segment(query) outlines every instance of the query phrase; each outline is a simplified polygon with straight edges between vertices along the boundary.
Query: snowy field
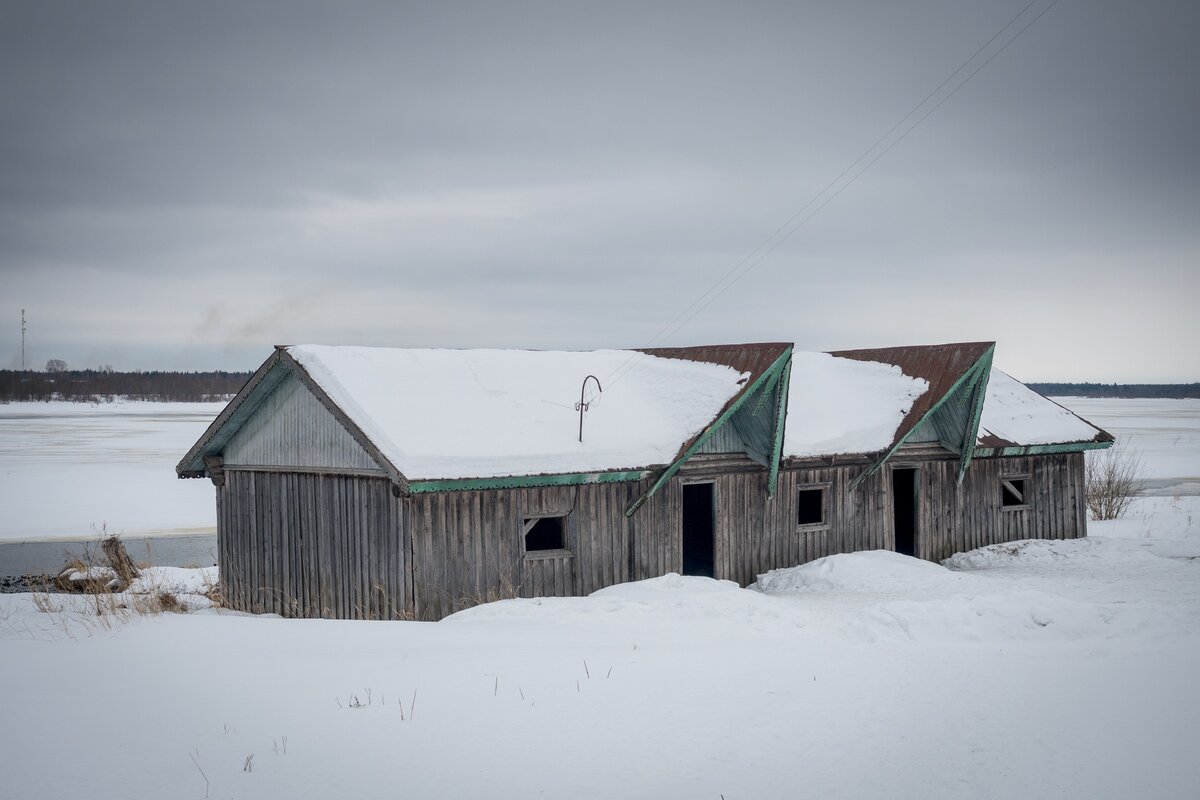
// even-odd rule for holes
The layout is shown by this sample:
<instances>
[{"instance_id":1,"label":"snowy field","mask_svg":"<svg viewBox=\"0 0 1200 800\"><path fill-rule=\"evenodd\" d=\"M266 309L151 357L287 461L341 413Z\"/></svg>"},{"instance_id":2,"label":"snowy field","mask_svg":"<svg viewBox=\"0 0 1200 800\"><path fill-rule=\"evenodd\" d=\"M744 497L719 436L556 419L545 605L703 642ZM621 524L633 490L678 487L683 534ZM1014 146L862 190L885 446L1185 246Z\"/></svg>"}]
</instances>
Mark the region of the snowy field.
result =
<instances>
[{"instance_id":1,"label":"snowy field","mask_svg":"<svg viewBox=\"0 0 1200 800\"><path fill-rule=\"evenodd\" d=\"M0 773L4 796L54 798L261 798L394 797L501 798L1196 798L1200 786L1200 498L1141 498L1127 520L1094 525L1087 540L1006 545L961 555L942 566L883 552L838 556L765 577L761 592L707 579L672 576L603 590L589 598L502 601L464 612L439 623L301 621L208 611L131 618L105 627L88 614L38 612L31 595L0 595L0 699L5 721Z\"/></svg>"},{"instance_id":2,"label":"snowy field","mask_svg":"<svg viewBox=\"0 0 1200 800\"><path fill-rule=\"evenodd\" d=\"M206 609L196 592L214 571L162 569L150 577L201 611L99 620L62 594L49 599L64 610L43 614L30 594L0 595L0 703L5 722L0 757L0 795L47 798L305 798L309 797L588 798L1197 798L1200 788L1200 496L1141 497L1121 521L1091 524L1087 540L1015 543L958 555L942 566L882 552L837 556L762 577L755 588L678 575L606 589L590 597L507 601L481 606L438 623L293 621ZM1173 401L1067 401L1121 437L1137 430L1146 464L1160 479L1195 479L1200 402ZM155 493L147 463L168 474L160 486L200 486L204 505L212 505L207 481L176 481L169 471L204 420L141 425L135 415L80 422L75 431L103 431L132 464L139 429L146 458L140 497ZM50 471L52 454L26 452L42 441L92 455L93 460L61 459L72 479L28 484L29 497L4 496L58 514L45 493L97 476L110 448L47 426L36 440L30 425L16 427L25 446L2 443L19 472L38 462ZM192 425L176 445L164 445L163 427ZM1185 412L1164 423L1154 405Z\"/></svg>"}]
</instances>

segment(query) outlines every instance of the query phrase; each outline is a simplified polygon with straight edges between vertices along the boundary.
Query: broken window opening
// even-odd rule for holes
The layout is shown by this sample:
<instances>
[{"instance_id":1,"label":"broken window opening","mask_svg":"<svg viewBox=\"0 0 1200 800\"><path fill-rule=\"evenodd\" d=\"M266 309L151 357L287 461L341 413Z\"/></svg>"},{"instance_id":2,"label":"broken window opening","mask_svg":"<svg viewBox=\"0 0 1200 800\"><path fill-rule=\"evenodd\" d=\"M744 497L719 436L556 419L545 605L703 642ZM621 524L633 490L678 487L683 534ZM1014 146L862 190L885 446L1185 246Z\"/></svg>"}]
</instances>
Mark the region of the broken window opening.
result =
<instances>
[{"instance_id":1,"label":"broken window opening","mask_svg":"<svg viewBox=\"0 0 1200 800\"><path fill-rule=\"evenodd\" d=\"M537 517L524 519L524 540L526 553L566 549L565 536L565 516Z\"/></svg>"},{"instance_id":2,"label":"broken window opening","mask_svg":"<svg viewBox=\"0 0 1200 800\"><path fill-rule=\"evenodd\" d=\"M825 524L825 507L824 498L825 490L822 486L817 488L801 488L798 492L798 510L797 521L799 526L819 526Z\"/></svg>"},{"instance_id":3,"label":"broken window opening","mask_svg":"<svg viewBox=\"0 0 1200 800\"><path fill-rule=\"evenodd\" d=\"M1022 477L1001 478L1001 495L1002 507L1010 508L1028 506L1026 487L1027 481Z\"/></svg>"}]
</instances>

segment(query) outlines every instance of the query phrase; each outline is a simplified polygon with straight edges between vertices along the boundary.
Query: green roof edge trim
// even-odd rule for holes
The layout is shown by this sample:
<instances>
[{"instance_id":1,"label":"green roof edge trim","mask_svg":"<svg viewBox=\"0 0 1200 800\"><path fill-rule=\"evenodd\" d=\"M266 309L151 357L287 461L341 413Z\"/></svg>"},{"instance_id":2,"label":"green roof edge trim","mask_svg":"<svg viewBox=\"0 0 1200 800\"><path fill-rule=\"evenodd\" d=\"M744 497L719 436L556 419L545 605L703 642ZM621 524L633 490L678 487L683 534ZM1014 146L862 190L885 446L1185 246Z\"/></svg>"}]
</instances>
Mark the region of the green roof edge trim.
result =
<instances>
[{"instance_id":1,"label":"green roof edge trim","mask_svg":"<svg viewBox=\"0 0 1200 800\"><path fill-rule=\"evenodd\" d=\"M779 357L750 386L743 390L740 397L700 434L689 448L663 471L648 490L632 502L625 511L625 516L630 517L672 477L688 459L698 451L703 445L722 425L726 424L733 415L756 391L770 380L778 380L778 374L791 360L793 348L790 344Z\"/></svg>"},{"instance_id":2,"label":"green roof edge trim","mask_svg":"<svg viewBox=\"0 0 1200 800\"><path fill-rule=\"evenodd\" d=\"M633 470L606 472L549 474L484 478L445 479L409 481L408 490L413 494L445 491L455 491L548 486L565 486L634 481L642 480L650 474L650 470Z\"/></svg>"},{"instance_id":3,"label":"green roof edge trim","mask_svg":"<svg viewBox=\"0 0 1200 800\"><path fill-rule=\"evenodd\" d=\"M782 455L788 399L790 395L790 379L791 359L789 358L783 369L778 382L779 388L779 395L773 445L769 467L768 498L773 498L777 492L778 484L778 477L783 454Z\"/></svg>"},{"instance_id":4,"label":"green roof edge trim","mask_svg":"<svg viewBox=\"0 0 1200 800\"><path fill-rule=\"evenodd\" d=\"M979 364L986 359L990 360L995 348L994 342L987 349L951 386L909 430L878 459L850 483L849 490L853 491L864 481L880 469L921 425L927 420L968 380L974 378ZM977 422L975 434L977 438Z\"/></svg>"},{"instance_id":5,"label":"green roof edge trim","mask_svg":"<svg viewBox=\"0 0 1200 800\"><path fill-rule=\"evenodd\" d=\"M963 441L960 446L961 454L956 483L961 484L974 454L983 409L986 398L986 389L990 378L994 349L994 345L981 357L973 368L979 372L974 379L974 388L975 394L973 398L972 413L967 425Z\"/></svg>"},{"instance_id":6,"label":"green roof edge trim","mask_svg":"<svg viewBox=\"0 0 1200 800\"><path fill-rule=\"evenodd\" d=\"M226 437L219 447L224 445L275 389L282 378L275 375L288 372L286 365L282 364L278 351L274 351L257 369L232 399L213 420L175 467L178 478L203 478L207 473L202 459L219 434L225 433ZM237 427L231 432L224 431L231 422L237 422Z\"/></svg>"},{"instance_id":7,"label":"green roof edge trim","mask_svg":"<svg viewBox=\"0 0 1200 800\"><path fill-rule=\"evenodd\" d=\"M1081 452L1092 450L1106 449L1114 445L1114 441L1089 441L1085 442L1031 445L1013 446L998 448L978 446L974 448L974 457L993 457L1016 456Z\"/></svg>"}]
</instances>

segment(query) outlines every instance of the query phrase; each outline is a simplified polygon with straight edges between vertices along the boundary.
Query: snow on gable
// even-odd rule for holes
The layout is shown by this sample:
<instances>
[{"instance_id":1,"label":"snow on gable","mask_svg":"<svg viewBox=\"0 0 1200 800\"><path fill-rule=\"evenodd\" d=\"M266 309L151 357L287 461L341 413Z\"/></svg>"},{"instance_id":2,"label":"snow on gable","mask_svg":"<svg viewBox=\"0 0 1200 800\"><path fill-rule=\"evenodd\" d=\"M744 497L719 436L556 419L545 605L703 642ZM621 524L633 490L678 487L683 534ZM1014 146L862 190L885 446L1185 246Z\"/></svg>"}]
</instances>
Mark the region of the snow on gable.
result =
<instances>
[{"instance_id":1,"label":"snow on gable","mask_svg":"<svg viewBox=\"0 0 1200 800\"><path fill-rule=\"evenodd\" d=\"M1099 430L1070 411L1036 392L998 369L992 369L988 383L979 430L979 444L983 446L997 446L997 440L1019 446L1093 441L1100 434Z\"/></svg>"},{"instance_id":2,"label":"snow on gable","mask_svg":"<svg viewBox=\"0 0 1200 800\"><path fill-rule=\"evenodd\" d=\"M841 358L825 353L793 352L784 445L784 457L798 457L879 452L891 445L898 427L916 400L929 389L928 381L906 375L895 365Z\"/></svg>"},{"instance_id":3,"label":"snow on gable","mask_svg":"<svg viewBox=\"0 0 1200 800\"><path fill-rule=\"evenodd\" d=\"M724 405L742 389L748 375L725 366L611 350L583 352L541 351L402 349L303 345L287 347L288 352L406 478L413 481L640 469L672 462L685 442L714 420ZM583 443L578 442L579 413L575 408L583 379L591 373L601 379L628 365L632 357L638 359L634 368L607 385L585 413ZM594 394L594 382L589 382L589 395Z\"/></svg>"}]
</instances>

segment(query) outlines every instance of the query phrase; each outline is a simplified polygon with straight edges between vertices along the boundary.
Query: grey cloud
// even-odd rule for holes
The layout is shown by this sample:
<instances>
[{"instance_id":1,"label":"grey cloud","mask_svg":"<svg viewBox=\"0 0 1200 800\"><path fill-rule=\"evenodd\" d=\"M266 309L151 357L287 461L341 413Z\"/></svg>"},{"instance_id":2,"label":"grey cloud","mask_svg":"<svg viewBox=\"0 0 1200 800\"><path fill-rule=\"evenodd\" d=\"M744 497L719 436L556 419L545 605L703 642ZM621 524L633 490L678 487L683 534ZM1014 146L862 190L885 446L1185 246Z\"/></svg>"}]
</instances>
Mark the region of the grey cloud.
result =
<instances>
[{"instance_id":1,"label":"grey cloud","mask_svg":"<svg viewBox=\"0 0 1200 800\"><path fill-rule=\"evenodd\" d=\"M15 319L21 304L37 308L38 340L69 359L93 357L130 367L253 366L274 342L309 340L456 346L631 346L644 343L800 207L1025 4L998 3L517 4L9 3L0 32L0 318ZM1014 373L1043 378L1195 379L1200 356L1177 343L1200 334L1184 298L1197 296L1200 247L1200 67L1192 41L1200 15L1194 3L1082 3L1064 0L833 202L668 342L790 338L809 348L997 337Z\"/></svg>"}]
</instances>

